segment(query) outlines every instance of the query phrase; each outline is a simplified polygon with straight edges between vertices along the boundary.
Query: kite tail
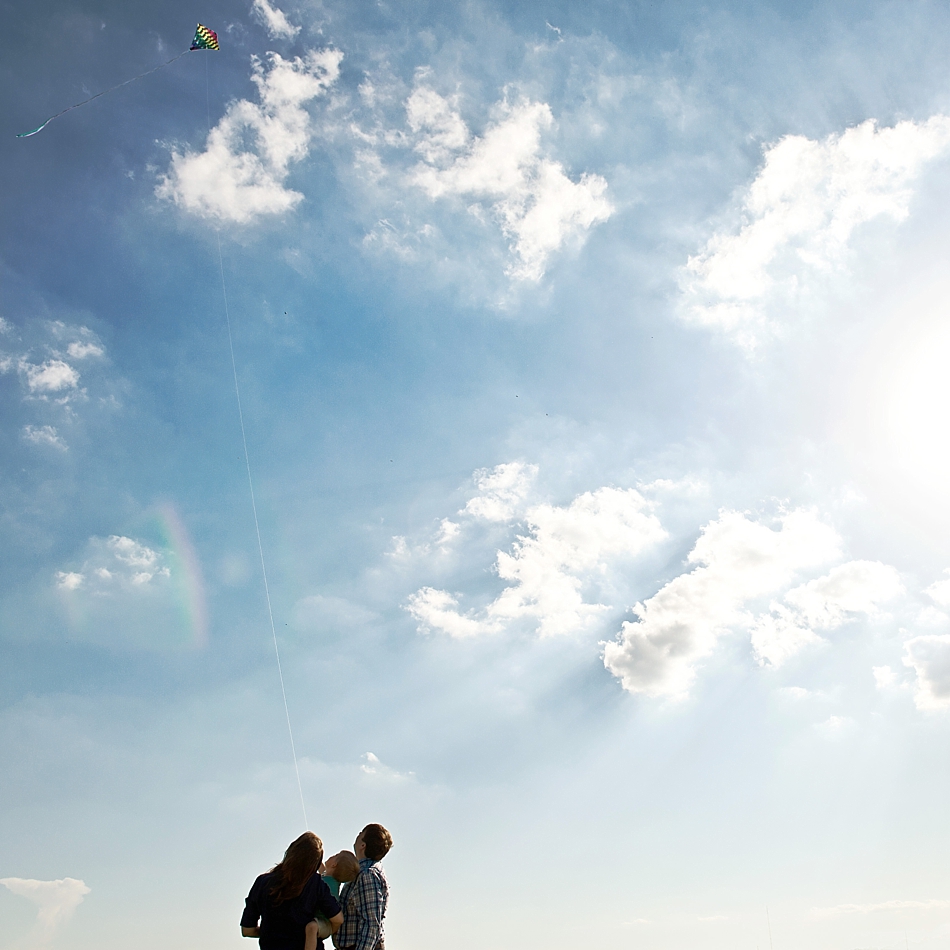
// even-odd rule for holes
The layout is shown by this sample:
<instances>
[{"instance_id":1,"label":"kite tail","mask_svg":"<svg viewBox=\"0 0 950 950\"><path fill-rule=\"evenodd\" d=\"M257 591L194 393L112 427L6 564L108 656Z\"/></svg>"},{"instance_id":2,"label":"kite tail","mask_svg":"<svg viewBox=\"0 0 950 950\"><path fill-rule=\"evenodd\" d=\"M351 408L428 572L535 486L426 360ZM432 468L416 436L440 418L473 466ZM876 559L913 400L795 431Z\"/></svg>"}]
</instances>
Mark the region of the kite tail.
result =
<instances>
[{"instance_id":1,"label":"kite tail","mask_svg":"<svg viewBox=\"0 0 950 950\"><path fill-rule=\"evenodd\" d=\"M88 103L115 90L138 80L170 65L191 51L185 50L170 60L92 96L61 111L50 117L42 124L34 130L24 133L19 133L15 136L19 138L32 136L40 132L54 119L59 117L72 110Z\"/></svg>"},{"instance_id":2,"label":"kite tail","mask_svg":"<svg viewBox=\"0 0 950 950\"><path fill-rule=\"evenodd\" d=\"M28 137L36 134L44 129L55 116L48 119L42 124L34 130L24 133L19 133L15 136L19 138L24 137Z\"/></svg>"}]
</instances>

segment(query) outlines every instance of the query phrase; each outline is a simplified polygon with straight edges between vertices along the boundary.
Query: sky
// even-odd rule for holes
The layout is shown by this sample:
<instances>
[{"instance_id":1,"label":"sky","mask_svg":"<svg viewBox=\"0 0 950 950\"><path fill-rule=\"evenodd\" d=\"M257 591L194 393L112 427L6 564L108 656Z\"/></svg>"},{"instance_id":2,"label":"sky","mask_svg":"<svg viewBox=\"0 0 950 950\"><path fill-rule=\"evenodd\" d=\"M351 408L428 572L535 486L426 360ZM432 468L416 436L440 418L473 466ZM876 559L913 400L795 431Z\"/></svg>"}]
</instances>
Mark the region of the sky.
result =
<instances>
[{"instance_id":1,"label":"sky","mask_svg":"<svg viewBox=\"0 0 950 950\"><path fill-rule=\"evenodd\" d=\"M0 950L237 947L248 888L308 826L335 853L374 820L392 831L387 947L891 950L945 947L950 936L950 871L947 867L950 715L950 396L947 256L950 252L950 8L940 2L414 2L37 2L3 4L0 100L0 546ZM218 32L221 50L193 52L20 138L50 115L166 62L188 47L197 20Z\"/></svg>"}]
</instances>

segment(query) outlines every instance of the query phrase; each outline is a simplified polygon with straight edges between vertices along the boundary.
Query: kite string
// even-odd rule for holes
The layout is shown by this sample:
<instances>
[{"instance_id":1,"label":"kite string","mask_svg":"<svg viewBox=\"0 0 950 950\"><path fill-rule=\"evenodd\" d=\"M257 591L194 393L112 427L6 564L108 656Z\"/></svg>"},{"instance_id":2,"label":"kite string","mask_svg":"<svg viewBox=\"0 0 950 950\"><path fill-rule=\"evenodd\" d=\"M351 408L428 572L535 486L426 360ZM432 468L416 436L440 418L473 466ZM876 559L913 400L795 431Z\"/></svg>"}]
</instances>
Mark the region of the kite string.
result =
<instances>
[{"instance_id":1,"label":"kite string","mask_svg":"<svg viewBox=\"0 0 950 950\"><path fill-rule=\"evenodd\" d=\"M215 230L220 275L230 354L249 488L260 558L264 588L287 724L294 764L305 828L309 828L292 727L285 687L267 578L265 561L258 517L248 450L233 343L219 229ZM209 136L211 131L210 108L210 77L209 62L206 58L206 107Z\"/></svg>"},{"instance_id":2,"label":"kite string","mask_svg":"<svg viewBox=\"0 0 950 950\"><path fill-rule=\"evenodd\" d=\"M233 342L227 295L219 230L215 228L217 248L229 346L247 475L261 566L266 601L287 724L305 827L309 827L292 727L284 681L267 577L265 560L257 510L246 436Z\"/></svg>"},{"instance_id":3,"label":"kite string","mask_svg":"<svg viewBox=\"0 0 950 950\"><path fill-rule=\"evenodd\" d=\"M167 67L188 53L191 49L185 50L166 62L158 65L138 75L113 86L65 109L48 118L43 124L30 132L17 134L17 137L29 137L44 129L53 119L57 118L72 110L88 103L117 89L143 78L160 69Z\"/></svg>"}]
</instances>

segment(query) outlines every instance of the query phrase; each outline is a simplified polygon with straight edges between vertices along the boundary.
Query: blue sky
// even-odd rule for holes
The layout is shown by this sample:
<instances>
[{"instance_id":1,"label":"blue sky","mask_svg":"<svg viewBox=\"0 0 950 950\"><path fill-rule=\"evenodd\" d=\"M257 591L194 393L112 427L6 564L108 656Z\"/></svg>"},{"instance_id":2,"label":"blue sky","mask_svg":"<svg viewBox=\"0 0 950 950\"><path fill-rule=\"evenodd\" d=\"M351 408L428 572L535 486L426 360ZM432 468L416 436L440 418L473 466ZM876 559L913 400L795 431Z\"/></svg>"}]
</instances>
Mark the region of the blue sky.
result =
<instances>
[{"instance_id":1,"label":"blue sky","mask_svg":"<svg viewBox=\"0 0 950 950\"><path fill-rule=\"evenodd\" d=\"M304 828L261 574L228 343L226 296L266 567L308 822L334 852L372 820L392 829L390 945L441 947L944 947L950 930L950 888L945 859L950 652L946 278L950 108L946 71L950 13L939 3L268 4L236 4L8 3L2 42L3 226L0 236L0 501L2 505L0 777L0 948L240 947L239 917L249 885ZM196 19L218 30L221 52L195 54L56 120L35 137L15 139L54 112L168 59L189 44Z\"/></svg>"}]
</instances>

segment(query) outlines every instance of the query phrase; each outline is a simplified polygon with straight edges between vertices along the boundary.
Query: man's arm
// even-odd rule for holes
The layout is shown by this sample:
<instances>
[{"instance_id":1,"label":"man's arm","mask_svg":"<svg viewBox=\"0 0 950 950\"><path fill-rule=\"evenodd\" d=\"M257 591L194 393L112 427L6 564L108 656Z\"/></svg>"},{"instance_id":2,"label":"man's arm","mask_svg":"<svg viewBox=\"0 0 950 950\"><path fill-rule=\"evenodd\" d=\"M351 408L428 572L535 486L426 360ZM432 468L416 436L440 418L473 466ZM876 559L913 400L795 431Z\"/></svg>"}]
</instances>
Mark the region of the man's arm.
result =
<instances>
[{"instance_id":1,"label":"man's arm","mask_svg":"<svg viewBox=\"0 0 950 950\"><path fill-rule=\"evenodd\" d=\"M241 926L241 932L243 937L259 938L260 934L260 930L259 926L251 927Z\"/></svg>"}]
</instances>

